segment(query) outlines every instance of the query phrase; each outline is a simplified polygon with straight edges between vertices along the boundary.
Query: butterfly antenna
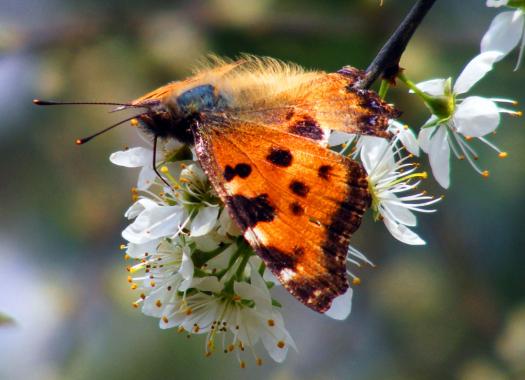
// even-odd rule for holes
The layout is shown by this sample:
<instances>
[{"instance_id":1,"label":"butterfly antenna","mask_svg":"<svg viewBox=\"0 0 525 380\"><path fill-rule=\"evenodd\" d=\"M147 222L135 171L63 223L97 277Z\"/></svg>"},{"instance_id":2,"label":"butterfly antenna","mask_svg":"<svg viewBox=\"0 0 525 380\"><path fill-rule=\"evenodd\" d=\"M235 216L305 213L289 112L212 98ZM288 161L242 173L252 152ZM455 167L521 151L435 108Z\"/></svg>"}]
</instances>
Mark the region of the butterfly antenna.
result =
<instances>
[{"instance_id":1,"label":"butterfly antenna","mask_svg":"<svg viewBox=\"0 0 525 380\"><path fill-rule=\"evenodd\" d=\"M105 128L104 129L84 138L76 139L75 142L77 145L81 145L86 143L96 137L124 123L133 120L145 114L139 114L134 116L123 120L110 126Z\"/></svg>"},{"instance_id":2,"label":"butterfly antenna","mask_svg":"<svg viewBox=\"0 0 525 380\"><path fill-rule=\"evenodd\" d=\"M111 102L88 102L66 101L51 101L38 99L34 99L33 104L41 106L65 105L100 105L117 106L122 107L145 108L149 108L149 105L142 105L125 103Z\"/></svg>"}]
</instances>

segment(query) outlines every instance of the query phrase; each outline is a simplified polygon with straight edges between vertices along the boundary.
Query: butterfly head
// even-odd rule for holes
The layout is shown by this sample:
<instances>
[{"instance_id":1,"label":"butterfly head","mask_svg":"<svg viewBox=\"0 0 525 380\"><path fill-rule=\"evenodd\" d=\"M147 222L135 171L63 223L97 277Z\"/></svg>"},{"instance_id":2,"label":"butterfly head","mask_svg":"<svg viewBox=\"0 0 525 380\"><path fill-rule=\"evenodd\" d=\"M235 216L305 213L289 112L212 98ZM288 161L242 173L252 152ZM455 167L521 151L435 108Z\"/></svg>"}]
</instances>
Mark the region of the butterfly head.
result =
<instances>
[{"instance_id":1,"label":"butterfly head","mask_svg":"<svg viewBox=\"0 0 525 380\"><path fill-rule=\"evenodd\" d=\"M225 109L227 105L226 100L216 88L210 84L202 84L183 88L183 91L172 87L170 91L163 91L162 87L131 103L135 106L141 106L148 107L148 111L136 117L142 127L154 135L160 137L172 137L184 143L193 144L193 138L192 127L200 120L202 113L219 112ZM175 87L175 83L167 86Z\"/></svg>"}]
</instances>

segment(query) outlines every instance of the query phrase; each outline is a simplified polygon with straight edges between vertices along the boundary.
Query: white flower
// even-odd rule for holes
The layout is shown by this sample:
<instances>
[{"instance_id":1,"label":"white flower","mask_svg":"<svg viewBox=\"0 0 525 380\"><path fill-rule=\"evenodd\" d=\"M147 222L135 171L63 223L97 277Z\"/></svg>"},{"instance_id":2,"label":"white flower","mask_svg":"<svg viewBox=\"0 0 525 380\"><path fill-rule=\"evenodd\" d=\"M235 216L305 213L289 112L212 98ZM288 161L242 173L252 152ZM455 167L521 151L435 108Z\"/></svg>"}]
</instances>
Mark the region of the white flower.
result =
<instances>
[{"instance_id":1,"label":"white flower","mask_svg":"<svg viewBox=\"0 0 525 380\"><path fill-rule=\"evenodd\" d=\"M141 168L138 179L137 186L138 189L143 190L149 188L154 182L157 176L153 168L153 163L152 159L153 155L153 150L141 147L135 147L127 150L111 153L110 160L115 165L134 168L139 167Z\"/></svg>"},{"instance_id":2,"label":"white flower","mask_svg":"<svg viewBox=\"0 0 525 380\"><path fill-rule=\"evenodd\" d=\"M508 6L516 9L498 14L493 20L488 30L483 37L481 43L481 52L494 51L498 51L503 54L497 59L500 60L520 44L519 57L515 69L518 69L522 60L525 46L525 0L487 0L487 7L495 7Z\"/></svg>"},{"instance_id":3,"label":"white flower","mask_svg":"<svg viewBox=\"0 0 525 380\"><path fill-rule=\"evenodd\" d=\"M161 317L177 297L177 291L186 291L192 283L193 278L194 268L190 255L190 248L181 240L171 241L173 240L162 239L155 248L146 253L141 257L136 259L139 263L129 268L130 275L127 280L132 284L132 289L139 289L141 292L140 298L133 304L136 308L142 303L142 310L144 314L157 317ZM129 246L127 253L131 256Z\"/></svg>"},{"instance_id":4,"label":"white flower","mask_svg":"<svg viewBox=\"0 0 525 380\"><path fill-rule=\"evenodd\" d=\"M179 234L189 221L188 215L184 207L179 205L170 206L164 203L157 203L151 199L141 198L132 205L125 214L128 219L136 219L122 233L123 238L130 242L136 244L142 244L147 243L162 237L173 237Z\"/></svg>"},{"instance_id":5,"label":"white flower","mask_svg":"<svg viewBox=\"0 0 525 380\"><path fill-rule=\"evenodd\" d=\"M520 115L520 113L512 111L499 107L497 103L516 103L511 100L473 96L463 98L459 96L465 93L487 73L491 70L494 63L502 53L493 51L480 54L468 63L452 87L451 79L436 79L416 84L418 90L433 114L427 122L421 129L419 135L419 144L422 150L428 154L433 174L438 183L444 188L448 188L450 184L450 150L460 159L466 158L477 172L488 177L488 171L481 171L474 162L478 157L475 151L466 142L472 138L476 138L498 152L502 158L507 155L483 137L492 132L499 126L501 113L508 113L514 115Z\"/></svg>"},{"instance_id":6,"label":"white flower","mask_svg":"<svg viewBox=\"0 0 525 380\"><path fill-rule=\"evenodd\" d=\"M393 152L393 145L385 141L381 144L375 144L365 143L361 150L361 160L368 174L369 188L372 198L372 209L376 219L382 219L389 232L399 241L412 245L421 245L426 243L408 227L415 227L417 223L414 211L428 213L436 210L426 208L440 200L426 195L424 192L418 193L412 192L421 182L417 179L426 178L426 173L416 173L417 166L405 162L410 156L401 159L396 161L396 157L399 153L399 148ZM414 178L418 181L413 182Z\"/></svg>"}]
</instances>

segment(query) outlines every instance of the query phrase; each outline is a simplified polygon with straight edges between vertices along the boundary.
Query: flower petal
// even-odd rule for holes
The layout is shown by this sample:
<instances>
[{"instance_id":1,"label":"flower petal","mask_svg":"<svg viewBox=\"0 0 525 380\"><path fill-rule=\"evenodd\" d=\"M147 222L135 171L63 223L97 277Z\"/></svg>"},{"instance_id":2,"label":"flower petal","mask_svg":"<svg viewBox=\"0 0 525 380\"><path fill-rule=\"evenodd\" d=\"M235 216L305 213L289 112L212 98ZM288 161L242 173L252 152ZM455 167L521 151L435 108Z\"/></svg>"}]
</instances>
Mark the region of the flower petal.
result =
<instances>
[{"instance_id":1,"label":"flower petal","mask_svg":"<svg viewBox=\"0 0 525 380\"><path fill-rule=\"evenodd\" d=\"M400 205L402 202L396 195L386 190L382 195L381 203L384 211L386 211L386 216L394 220L399 223L409 226L415 226L417 222L416 216L406 207Z\"/></svg>"},{"instance_id":2,"label":"flower petal","mask_svg":"<svg viewBox=\"0 0 525 380\"><path fill-rule=\"evenodd\" d=\"M127 219L133 219L135 218L141 213L145 210L153 208L158 206L156 202L147 198L141 198L128 208L124 215Z\"/></svg>"},{"instance_id":3,"label":"flower petal","mask_svg":"<svg viewBox=\"0 0 525 380\"><path fill-rule=\"evenodd\" d=\"M433 136L430 139L428 155L433 174L437 182L445 189L449 187L450 183L450 149L448 141L447 130L445 126L440 126Z\"/></svg>"},{"instance_id":4,"label":"flower petal","mask_svg":"<svg viewBox=\"0 0 525 380\"><path fill-rule=\"evenodd\" d=\"M431 79L433 80L429 80L416 84L417 88L426 93L433 96L439 96L444 95L445 89L446 79ZM412 90L409 92L413 92Z\"/></svg>"},{"instance_id":5,"label":"flower petal","mask_svg":"<svg viewBox=\"0 0 525 380\"><path fill-rule=\"evenodd\" d=\"M130 167L141 167L151 163L153 154L152 150L147 149L142 147L136 147L123 151L114 152L110 156L110 161L114 164L119 166Z\"/></svg>"},{"instance_id":6,"label":"flower petal","mask_svg":"<svg viewBox=\"0 0 525 380\"><path fill-rule=\"evenodd\" d=\"M493 20L488 30L483 37L481 43L481 52L496 50L506 55L516 47L522 38L524 23L524 16L522 11L517 10L499 13Z\"/></svg>"},{"instance_id":7,"label":"flower petal","mask_svg":"<svg viewBox=\"0 0 525 380\"><path fill-rule=\"evenodd\" d=\"M486 6L489 7L494 7L496 8L507 5L509 0L487 0L486 2Z\"/></svg>"},{"instance_id":8,"label":"flower petal","mask_svg":"<svg viewBox=\"0 0 525 380\"><path fill-rule=\"evenodd\" d=\"M143 166L139 174L137 185L137 188L141 190L149 188L153 183L156 179L157 175L150 165L146 165L144 166Z\"/></svg>"},{"instance_id":9,"label":"flower petal","mask_svg":"<svg viewBox=\"0 0 525 380\"><path fill-rule=\"evenodd\" d=\"M430 148L430 138L435 130L436 127L431 127L427 128L421 128L419 132L418 139L418 143L420 148L426 153L428 153ZM427 124L438 119L434 116L433 115L427 122L426 124Z\"/></svg>"},{"instance_id":10,"label":"flower petal","mask_svg":"<svg viewBox=\"0 0 525 380\"><path fill-rule=\"evenodd\" d=\"M126 252L129 256L133 258L140 259L144 258L147 254L151 254L156 251L158 244L159 246L160 240L158 239L142 244L128 243Z\"/></svg>"},{"instance_id":11,"label":"flower petal","mask_svg":"<svg viewBox=\"0 0 525 380\"><path fill-rule=\"evenodd\" d=\"M458 132L466 136L480 137L492 132L497 128L500 122L500 114L497 106L494 101L481 97L473 96L467 98L457 106L457 109L454 115L454 124Z\"/></svg>"},{"instance_id":12,"label":"flower petal","mask_svg":"<svg viewBox=\"0 0 525 380\"><path fill-rule=\"evenodd\" d=\"M324 314L327 316L334 319L339 320L343 320L347 318L351 311L353 291L352 288L349 287L347 291L343 294L337 297L333 300L330 309Z\"/></svg>"},{"instance_id":13,"label":"flower petal","mask_svg":"<svg viewBox=\"0 0 525 380\"><path fill-rule=\"evenodd\" d=\"M388 218L383 219L385 225L394 238L406 244L411 245L426 245L425 241L420 238L419 236L404 225L396 223Z\"/></svg>"},{"instance_id":14,"label":"flower petal","mask_svg":"<svg viewBox=\"0 0 525 380\"><path fill-rule=\"evenodd\" d=\"M355 136L357 135L344 132L335 131L330 134L328 142L329 147L330 146L335 146L340 145L346 143L350 143L357 137Z\"/></svg>"},{"instance_id":15,"label":"flower petal","mask_svg":"<svg viewBox=\"0 0 525 380\"><path fill-rule=\"evenodd\" d=\"M470 88L485 76L488 72L492 70L494 63L498 61L503 57L503 53L499 51L487 51L480 54L471 60L465 67L457 79L454 86L454 93L461 94L465 93L470 90Z\"/></svg>"},{"instance_id":16,"label":"flower petal","mask_svg":"<svg viewBox=\"0 0 525 380\"><path fill-rule=\"evenodd\" d=\"M210 232L217 223L217 219L219 215L219 207L202 207L192 221L191 225L191 229L190 236L202 236Z\"/></svg>"},{"instance_id":17,"label":"flower petal","mask_svg":"<svg viewBox=\"0 0 525 380\"><path fill-rule=\"evenodd\" d=\"M404 147L411 153L419 157L419 147L417 139L414 133L408 126L398 122L392 121L389 128L391 132L395 134Z\"/></svg>"}]
</instances>

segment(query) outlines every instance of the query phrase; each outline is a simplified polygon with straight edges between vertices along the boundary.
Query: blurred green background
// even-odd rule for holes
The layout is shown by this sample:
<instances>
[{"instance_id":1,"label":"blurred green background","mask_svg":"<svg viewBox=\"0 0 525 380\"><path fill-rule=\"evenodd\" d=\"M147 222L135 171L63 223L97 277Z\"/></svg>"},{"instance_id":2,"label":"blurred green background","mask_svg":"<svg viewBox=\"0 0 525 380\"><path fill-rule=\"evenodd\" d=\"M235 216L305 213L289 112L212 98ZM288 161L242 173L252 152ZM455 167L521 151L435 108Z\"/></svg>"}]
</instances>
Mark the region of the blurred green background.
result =
<instances>
[{"instance_id":1,"label":"blurred green background","mask_svg":"<svg viewBox=\"0 0 525 380\"><path fill-rule=\"evenodd\" d=\"M453 161L452 185L437 214L420 217L419 231L429 244L417 249L400 244L369 217L352 242L377 264L377 268L358 271L364 283L355 291L353 312L347 321L336 322L306 309L282 291L278 293L286 323L299 348L280 366L267 359L261 368L249 361L247 370L239 369L235 358L218 353L207 359L202 354L204 343L200 336L188 339L172 330L160 330L155 320L130 307L136 296L128 287L119 231L127 224L122 214L131 202L130 187L135 183L137 170L114 167L107 159L111 152L143 142L134 130L124 127L80 148L73 144L74 139L100 129L121 118L102 107L38 108L31 105L31 98L126 101L167 82L186 76L195 60L209 52L230 56L245 52L291 60L310 68L334 71L347 63L364 69L414 1L386 0L382 8L377 1L249 0L145 1L137 0L0 0L0 180L0 311L16 320L0 327L0 379L8 379L270 379L435 379L492 380L525 378L525 242L524 224L525 158L523 120L505 117L493 141L510 154L506 161L482 146L480 166L491 171L490 179L480 178L465 162ZM402 64L408 76L415 81L458 74L469 59L478 53L480 39L497 10L485 8L482 0L439 0L406 52ZM514 73L515 54L504 61L474 89L476 94L525 100L525 67ZM426 109L401 86L388 95L404 112L403 120L416 127L426 120ZM425 185L433 194L444 194L431 178Z\"/></svg>"}]
</instances>

